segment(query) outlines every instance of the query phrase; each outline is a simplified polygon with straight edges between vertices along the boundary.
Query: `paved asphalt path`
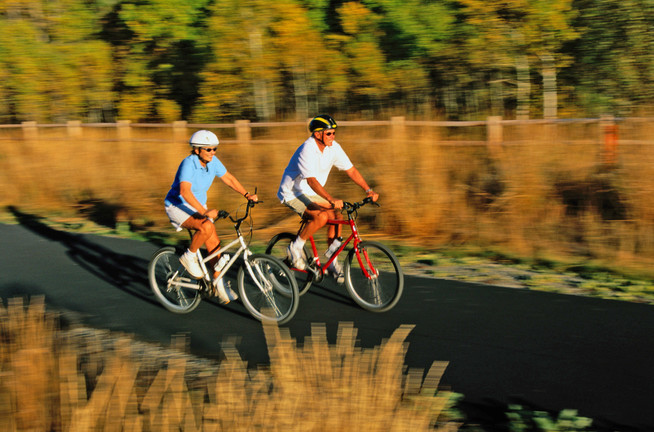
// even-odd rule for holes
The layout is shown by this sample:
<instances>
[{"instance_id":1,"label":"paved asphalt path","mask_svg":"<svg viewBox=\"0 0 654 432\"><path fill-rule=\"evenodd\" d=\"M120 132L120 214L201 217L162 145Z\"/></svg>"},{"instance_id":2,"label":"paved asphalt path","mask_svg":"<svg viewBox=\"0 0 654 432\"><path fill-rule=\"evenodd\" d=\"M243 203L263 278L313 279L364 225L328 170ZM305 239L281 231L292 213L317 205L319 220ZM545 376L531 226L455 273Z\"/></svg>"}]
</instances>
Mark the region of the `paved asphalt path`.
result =
<instances>
[{"instance_id":1,"label":"paved asphalt path","mask_svg":"<svg viewBox=\"0 0 654 432\"><path fill-rule=\"evenodd\" d=\"M393 310L384 314L365 312L350 301L345 290L330 282L312 288L301 300L298 312L288 327L292 336L301 342L310 333L311 323L325 323L329 341L334 343L339 322L353 322L363 347L375 347L401 324L416 324L408 339L409 347L405 361L409 367L427 370L433 361L450 361L441 383L466 396L463 405L469 419L488 425L501 425L507 403L520 403L531 408L556 412L566 408L578 409L580 415L594 418L597 430L635 431L654 430L654 306L407 276L404 297ZM186 333L190 335L192 353L219 359L221 340L237 337L239 354L253 366L268 361L263 334L259 323L251 318L239 302L226 306L204 301L193 313L181 315L170 314L159 305L147 286L146 271L148 259L157 248L154 244L104 237L66 233L48 228L31 216L21 214L21 225L0 225L0 297L44 295L49 308L62 311L89 326L129 333L142 340L169 345L172 335Z\"/></svg>"}]
</instances>

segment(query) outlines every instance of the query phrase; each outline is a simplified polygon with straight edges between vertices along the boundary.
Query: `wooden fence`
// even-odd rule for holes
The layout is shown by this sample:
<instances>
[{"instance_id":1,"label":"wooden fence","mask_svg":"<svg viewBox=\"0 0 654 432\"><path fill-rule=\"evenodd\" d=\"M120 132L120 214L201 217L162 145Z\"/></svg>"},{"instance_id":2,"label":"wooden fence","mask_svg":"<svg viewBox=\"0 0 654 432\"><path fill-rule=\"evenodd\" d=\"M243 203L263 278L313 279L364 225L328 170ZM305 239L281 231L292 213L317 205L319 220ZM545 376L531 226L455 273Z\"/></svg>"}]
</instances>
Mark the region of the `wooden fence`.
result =
<instances>
[{"instance_id":1,"label":"wooden fence","mask_svg":"<svg viewBox=\"0 0 654 432\"><path fill-rule=\"evenodd\" d=\"M476 132L466 139L461 139L460 134L453 133L454 139L439 134L438 145L508 145L525 143L525 138L513 139L506 137L505 131L509 128L518 128L527 129L531 126L546 126L555 129L560 126L571 125L590 125L596 130L585 139L596 140L600 146L606 163L613 163L617 160L619 144L653 144L648 140L619 140L619 125L624 122L654 122L649 118L634 118L622 119L611 117L571 119L547 119L509 120L496 116L489 117L485 120L473 121L424 121L408 120L402 116L396 116L389 120L367 121L340 121L339 125L343 127L366 128L383 127L391 129L387 140L400 140L406 137L407 128L418 128L438 130L474 129ZM233 130L226 139L221 136L221 142L234 142L246 144L259 142L270 142L270 138L258 139L253 134L253 130L265 128L271 130L276 128L305 127L309 121L303 122L252 122L248 120L238 120L233 123L205 124L188 123L187 121L176 121L172 123L136 123L129 120L121 120L114 123L84 123L75 120L57 124L41 124L31 121L26 121L19 124L0 125L0 140L7 139L1 132L7 129L20 129L23 136L14 136L10 139L38 140L42 129L66 128L65 137L79 138L84 135L83 130L89 128L107 128L116 129L115 139L121 141L140 141L144 140L133 136L132 131L139 129L170 129L170 141L183 142L188 138L193 130L202 129L212 129Z\"/></svg>"}]
</instances>

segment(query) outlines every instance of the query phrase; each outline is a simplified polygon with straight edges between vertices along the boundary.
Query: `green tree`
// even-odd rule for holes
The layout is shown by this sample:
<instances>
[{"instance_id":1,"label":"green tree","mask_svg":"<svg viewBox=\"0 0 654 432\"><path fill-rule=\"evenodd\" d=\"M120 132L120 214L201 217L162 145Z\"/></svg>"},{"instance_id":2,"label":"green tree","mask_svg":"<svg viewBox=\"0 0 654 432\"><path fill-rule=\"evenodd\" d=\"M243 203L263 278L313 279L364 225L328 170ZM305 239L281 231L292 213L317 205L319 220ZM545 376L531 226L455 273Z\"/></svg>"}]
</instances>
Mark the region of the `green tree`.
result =
<instances>
[{"instance_id":1,"label":"green tree","mask_svg":"<svg viewBox=\"0 0 654 432\"><path fill-rule=\"evenodd\" d=\"M347 2L338 10L341 25L344 33L341 42L341 50L347 58L349 83L347 96L360 106L365 105L382 108L384 101L388 100L393 87L386 65L386 57L380 46L380 40L382 33L379 29L379 17L359 2Z\"/></svg>"},{"instance_id":2,"label":"green tree","mask_svg":"<svg viewBox=\"0 0 654 432\"><path fill-rule=\"evenodd\" d=\"M588 112L595 115L608 114L621 115L633 115L638 109L649 108L654 94L654 34L651 30L654 26L654 5L651 1L637 0L575 0L573 5L579 12L574 24L582 36L566 46L566 53L575 60L565 72L566 80L575 90L574 102Z\"/></svg>"},{"instance_id":3,"label":"green tree","mask_svg":"<svg viewBox=\"0 0 654 432\"><path fill-rule=\"evenodd\" d=\"M422 0L363 0L367 5L381 16L379 27L384 33L380 41L380 47L385 51L392 81L395 89L392 99L402 101L401 105L410 110L412 106L432 105L441 88L447 86L447 82L463 78L465 74L456 77L452 76L452 71L456 69L456 62L451 62L456 32L456 3L448 0L435 2Z\"/></svg>"},{"instance_id":4,"label":"green tree","mask_svg":"<svg viewBox=\"0 0 654 432\"><path fill-rule=\"evenodd\" d=\"M339 55L319 31L321 27L310 20L310 13L296 0L281 0L273 3L260 0L227 0L214 4L210 9L209 31L212 35L211 50L213 59L202 72L201 103L193 118L197 120L237 117L267 119L291 113L303 119L343 94L345 79Z\"/></svg>"},{"instance_id":5,"label":"green tree","mask_svg":"<svg viewBox=\"0 0 654 432\"><path fill-rule=\"evenodd\" d=\"M571 26L571 21L574 17L574 11L571 6L571 0L458 0L464 6L465 22L472 31L464 50L469 53L468 61L477 68L488 71L490 77L492 113L502 115L505 96L503 89L506 83L512 83L511 77L515 76L518 90L517 95L518 115L523 118L528 112L528 106L531 64L539 63L543 83L544 105L543 109L545 117L555 117L557 106L556 68L567 65L568 59L560 54L561 47L567 41L572 40L578 36Z\"/></svg>"},{"instance_id":6,"label":"green tree","mask_svg":"<svg viewBox=\"0 0 654 432\"><path fill-rule=\"evenodd\" d=\"M117 111L119 117L139 121L164 121L168 122L189 116L198 97L199 74L207 60L206 7L210 0L130 0L119 3L107 18L103 34L104 38L112 43L116 74L115 85L118 92Z\"/></svg>"},{"instance_id":7,"label":"green tree","mask_svg":"<svg viewBox=\"0 0 654 432\"><path fill-rule=\"evenodd\" d=\"M198 106L193 115L194 121L209 121L237 117L270 119L275 111L275 88L278 84L279 74L274 60L275 56L270 47L268 33L271 17L271 3L258 0L224 0L213 4L210 8L207 32L212 35L209 47L211 54L211 59L201 73L202 81L199 91L200 95Z\"/></svg>"},{"instance_id":8,"label":"green tree","mask_svg":"<svg viewBox=\"0 0 654 432\"><path fill-rule=\"evenodd\" d=\"M80 0L43 0L39 1L0 1L0 68L3 78L0 82L0 93L3 97L0 103L0 114L9 122L31 120L42 122L59 122L75 119L102 121L102 113L110 107L112 102L110 49L108 45L97 39L100 24L97 18L97 5Z\"/></svg>"}]
</instances>

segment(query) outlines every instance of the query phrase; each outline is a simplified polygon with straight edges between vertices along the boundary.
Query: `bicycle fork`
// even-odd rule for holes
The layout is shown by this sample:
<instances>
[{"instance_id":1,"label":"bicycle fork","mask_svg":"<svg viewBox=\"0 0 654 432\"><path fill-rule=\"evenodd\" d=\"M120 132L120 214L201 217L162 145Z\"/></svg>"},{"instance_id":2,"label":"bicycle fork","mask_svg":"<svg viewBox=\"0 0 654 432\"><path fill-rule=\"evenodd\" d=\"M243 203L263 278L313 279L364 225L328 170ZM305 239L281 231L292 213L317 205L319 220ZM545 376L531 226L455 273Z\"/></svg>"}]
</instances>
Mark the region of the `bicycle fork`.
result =
<instances>
[{"instance_id":1,"label":"bicycle fork","mask_svg":"<svg viewBox=\"0 0 654 432\"><path fill-rule=\"evenodd\" d=\"M256 286L263 295L270 307L278 317L282 315L282 311L278 307L274 298L273 289L273 283L262 268L260 264L251 265L249 258L251 254L249 253L244 253L244 262L247 270Z\"/></svg>"},{"instance_id":2,"label":"bicycle fork","mask_svg":"<svg viewBox=\"0 0 654 432\"><path fill-rule=\"evenodd\" d=\"M382 304L380 280L379 279L379 270L375 268L365 248L358 244L355 247L355 253L361 269L368 282L368 287L371 292L373 301L378 304Z\"/></svg>"}]
</instances>

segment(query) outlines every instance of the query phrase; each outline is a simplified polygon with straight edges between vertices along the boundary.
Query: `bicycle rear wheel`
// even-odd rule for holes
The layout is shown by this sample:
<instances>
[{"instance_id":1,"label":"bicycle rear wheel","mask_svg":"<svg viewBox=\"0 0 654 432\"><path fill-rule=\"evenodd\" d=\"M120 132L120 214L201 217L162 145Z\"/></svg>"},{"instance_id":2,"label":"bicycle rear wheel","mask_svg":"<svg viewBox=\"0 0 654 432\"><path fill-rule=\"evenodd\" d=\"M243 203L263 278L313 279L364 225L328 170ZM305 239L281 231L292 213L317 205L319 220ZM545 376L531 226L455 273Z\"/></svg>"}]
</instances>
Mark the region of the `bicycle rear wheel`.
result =
<instances>
[{"instance_id":1,"label":"bicycle rear wheel","mask_svg":"<svg viewBox=\"0 0 654 432\"><path fill-rule=\"evenodd\" d=\"M296 313L299 301L299 295L296 281L292 271L279 259L270 255L258 254L250 255L240 268L237 277L238 287L241 299L247 310L256 318L262 321L273 322L279 324L283 324L289 321Z\"/></svg>"},{"instance_id":2,"label":"bicycle rear wheel","mask_svg":"<svg viewBox=\"0 0 654 432\"><path fill-rule=\"evenodd\" d=\"M153 254L148 266L148 277L150 286L158 301L168 310L172 312L181 314L193 311L199 304L201 300L200 288L201 281L191 277L179 261L179 257L173 247L164 247Z\"/></svg>"},{"instance_id":3,"label":"bicycle rear wheel","mask_svg":"<svg viewBox=\"0 0 654 432\"><path fill-rule=\"evenodd\" d=\"M295 239L298 235L288 232L284 232L274 236L269 242L265 253L276 257L283 261L283 262L294 272L300 296L306 293L310 287L313 281L313 276L310 272L299 270L293 268L287 255L287 248ZM313 260L313 254L310 248L305 245L303 249L305 261L310 264Z\"/></svg>"},{"instance_id":4,"label":"bicycle rear wheel","mask_svg":"<svg viewBox=\"0 0 654 432\"><path fill-rule=\"evenodd\" d=\"M389 310L397 304L403 292L404 278L402 270L398 260L390 249L380 243L369 241L364 241L354 248L350 250L345 261L344 269L345 285L352 299L364 309L374 312L384 312ZM356 247L360 253L357 254Z\"/></svg>"}]
</instances>

